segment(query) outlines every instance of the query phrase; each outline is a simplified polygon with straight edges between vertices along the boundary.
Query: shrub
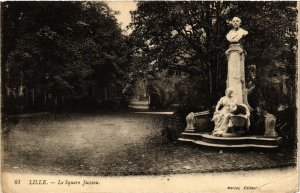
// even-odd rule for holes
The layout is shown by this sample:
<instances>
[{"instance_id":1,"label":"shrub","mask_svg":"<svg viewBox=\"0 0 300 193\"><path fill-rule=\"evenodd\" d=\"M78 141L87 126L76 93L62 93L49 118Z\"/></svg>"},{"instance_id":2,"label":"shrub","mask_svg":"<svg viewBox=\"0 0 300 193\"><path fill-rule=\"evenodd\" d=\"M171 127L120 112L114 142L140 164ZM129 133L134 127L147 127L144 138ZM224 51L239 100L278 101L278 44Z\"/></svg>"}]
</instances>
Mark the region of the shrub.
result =
<instances>
[{"instance_id":1,"label":"shrub","mask_svg":"<svg viewBox=\"0 0 300 193\"><path fill-rule=\"evenodd\" d=\"M186 126L186 116L191 112L200 112L209 109L205 109L193 106L182 106L178 108L178 109L174 114L164 121L164 123L163 128L161 132L162 132L163 141L168 143L176 141L180 135L184 130ZM209 126L208 130L212 129Z\"/></svg>"},{"instance_id":2,"label":"shrub","mask_svg":"<svg viewBox=\"0 0 300 193\"><path fill-rule=\"evenodd\" d=\"M185 125L185 119L183 122L181 115L180 117L179 113L175 112L172 116L165 120L164 123L163 128L161 132L163 140L163 141L167 143L174 142L177 140L180 135L180 133L184 131Z\"/></svg>"}]
</instances>

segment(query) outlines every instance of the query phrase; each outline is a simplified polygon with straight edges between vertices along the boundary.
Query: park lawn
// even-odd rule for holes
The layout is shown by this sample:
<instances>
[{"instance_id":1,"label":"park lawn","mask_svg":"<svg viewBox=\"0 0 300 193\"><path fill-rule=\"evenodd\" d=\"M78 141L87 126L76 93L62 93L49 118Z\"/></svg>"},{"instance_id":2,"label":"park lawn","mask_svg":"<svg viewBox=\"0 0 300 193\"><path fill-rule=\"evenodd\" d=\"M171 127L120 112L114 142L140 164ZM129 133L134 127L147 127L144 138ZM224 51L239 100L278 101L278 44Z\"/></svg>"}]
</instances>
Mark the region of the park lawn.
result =
<instances>
[{"instance_id":1,"label":"park lawn","mask_svg":"<svg viewBox=\"0 0 300 193\"><path fill-rule=\"evenodd\" d=\"M168 115L151 115L128 113L115 113L113 114L70 114L58 115L55 119L53 115L20 120L16 123L8 124L9 130L2 134L2 170L33 173L73 175L158 175L184 173L217 172L240 170L247 170L294 166L296 162L296 152L290 148L283 147L271 151L250 149L240 150L231 150L200 147L176 143L164 143L161 137L161 130Z\"/></svg>"}]
</instances>

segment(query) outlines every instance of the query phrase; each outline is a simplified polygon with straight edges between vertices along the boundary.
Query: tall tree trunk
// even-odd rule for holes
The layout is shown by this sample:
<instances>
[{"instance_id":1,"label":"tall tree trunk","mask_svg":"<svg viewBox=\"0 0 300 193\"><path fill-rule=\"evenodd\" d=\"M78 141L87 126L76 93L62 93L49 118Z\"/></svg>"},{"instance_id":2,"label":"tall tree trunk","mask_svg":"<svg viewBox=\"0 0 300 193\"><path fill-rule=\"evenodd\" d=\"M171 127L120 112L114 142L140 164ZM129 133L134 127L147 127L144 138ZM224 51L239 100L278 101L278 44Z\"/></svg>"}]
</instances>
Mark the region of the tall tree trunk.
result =
<instances>
[{"instance_id":1,"label":"tall tree trunk","mask_svg":"<svg viewBox=\"0 0 300 193\"><path fill-rule=\"evenodd\" d=\"M208 24L207 31L207 43L208 61L208 80L209 94L212 94L212 76L211 55L211 36L212 38L211 31L211 22L212 24L211 17L211 7L212 5L210 1L209 3L205 4L206 6L206 23Z\"/></svg>"},{"instance_id":2,"label":"tall tree trunk","mask_svg":"<svg viewBox=\"0 0 300 193\"><path fill-rule=\"evenodd\" d=\"M62 94L61 99L61 104L64 105L64 96Z\"/></svg>"},{"instance_id":3,"label":"tall tree trunk","mask_svg":"<svg viewBox=\"0 0 300 193\"><path fill-rule=\"evenodd\" d=\"M47 89L45 89L44 92L44 107L48 106L47 105Z\"/></svg>"},{"instance_id":4,"label":"tall tree trunk","mask_svg":"<svg viewBox=\"0 0 300 193\"><path fill-rule=\"evenodd\" d=\"M35 89L33 87L32 92L32 106L35 106Z\"/></svg>"},{"instance_id":5,"label":"tall tree trunk","mask_svg":"<svg viewBox=\"0 0 300 193\"><path fill-rule=\"evenodd\" d=\"M2 61L1 65L2 71L2 78L1 82L2 80L1 93L2 103L3 107L2 105L2 110L6 111L6 106L7 102L6 101L9 96L8 90L9 92L9 90L7 82L8 76L8 66L6 62L4 61L3 60L4 57L2 56ZM2 55L4 54L0 54Z\"/></svg>"},{"instance_id":6,"label":"tall tree trunk","mask_svg":"<svg viewBox=\"0 0 300 193\"><path fill-rule=\"evenodd\" d=\"M2 110L4 110L4 112L7 108L6 107L7 101L6 103L7 97L9 97L7 92L9 75L8 59L9 51L7 44L8 38L3 34L7 34L4 30L4 23L5 15L9 14L7 12L7 11L5 12L6 9L4 3L0 6L1 10L1 16L0 14L1 20L1 38L1 46L1 71L2 71L1 75L2 79L1 77L2 87L1 85ZM5 114L2 111L3 115Z\"/></svg>"},{"instance_id":7,"label":"tall tree trunk","mask_svg":"<svg viewBox=\"0 0 300 193\"><path fill-rule=\"evenodd\" d=\"M55 95L55 102L54 100L55 104L55 109L57 109L58 103L58 98L56 92Z\"/></svg>"},{"instance_id":8,"label":"tall tree trunk","mask_svg":"<svg viewBox=\"0 0 300 193\"><path fill-rule=\"evenodd\" d=\"M104 101L107 101L108 99L108 89L106 85L104 88Z\"/></svg>"},{"instance_id":9,"label":"tall tree trunk","mask_svg":"<svg viewBox=\"0 0 300 193\"><path fill-rule=\"evenodd\" d=\"M95 83L93 83L92 86L92 98L95 98Z\"/></svg>"},{"instance_id":10,"label":"tall tree trunk","mask_svg":"<svg viewBox=\"0 0 300 193\"><path fill-rule=\"evenodd\" d=\"M57 116L57 112L58 108L57 109L58 105L58 101L57 94L55 91L54 107L54 115L55 119Z\"/></svg>"},{"instance_id":11,"label":"tall tree trunk","mask_svg":"<svg viewBox=\"0 0 300 193\"><path fill-rule=\"evenodd\" d=\"M215 62L216 66L215 75L216 75L215 82L215 90L217 93L220 88L220 75L219 70L220 72L219 67L219 49L215 50ZM216 2L216 8L217 14L216 18L217 26L216 24L217 29L217 33L215 45L219 46L220 40L220 10L221 12L220 7L220 2Z\"/></svg>"},{"instance_id":12,"label":"tall tree trunk","mask_svg":"<svg viewBox=\"0 0 300 193\"><path fill-rule=\"evenodd\" d=\"M28 108L29 104L29 90L26 86L26 93L25 91L26 95L26 103L25 107Z\"/></svg>"}]
</instances>

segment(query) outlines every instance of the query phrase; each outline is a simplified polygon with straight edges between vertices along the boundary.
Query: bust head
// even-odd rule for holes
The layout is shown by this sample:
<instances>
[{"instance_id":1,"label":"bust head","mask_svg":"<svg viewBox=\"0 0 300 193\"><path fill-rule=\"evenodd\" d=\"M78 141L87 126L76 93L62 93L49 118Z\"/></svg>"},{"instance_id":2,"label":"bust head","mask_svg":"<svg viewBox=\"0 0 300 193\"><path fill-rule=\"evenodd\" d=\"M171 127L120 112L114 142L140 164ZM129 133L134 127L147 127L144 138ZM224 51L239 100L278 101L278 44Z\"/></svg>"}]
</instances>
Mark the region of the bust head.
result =
<instances>
[{"instance_id":1,"label":"bust head","mask_svg":"<svg viewBox=\"0 0 300 193\"><path fill-rule=\"evenodd\" d=\"M236 30L240 28L241 23L241 19L238 17L233 17L233 20L232 18L231 23L234 29L236 29Z\"/></svg>"}]
</instances>

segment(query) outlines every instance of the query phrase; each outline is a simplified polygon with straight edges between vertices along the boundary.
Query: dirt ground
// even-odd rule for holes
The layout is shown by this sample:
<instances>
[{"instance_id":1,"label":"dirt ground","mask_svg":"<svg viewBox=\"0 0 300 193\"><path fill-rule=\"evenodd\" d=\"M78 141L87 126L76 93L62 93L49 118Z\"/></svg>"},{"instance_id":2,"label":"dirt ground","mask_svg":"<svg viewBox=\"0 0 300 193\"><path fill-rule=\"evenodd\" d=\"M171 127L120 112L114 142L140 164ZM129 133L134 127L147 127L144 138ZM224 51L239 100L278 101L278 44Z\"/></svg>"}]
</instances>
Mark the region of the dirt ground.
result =
<instances>
[{"instance_id":1,"label":"dirt ground","mask_svg":"<svg viewBox=\"0 0 300 193\"><path fill-rule=\"evenodd\" d=\"M137 175L152 174L156 175L186 173L219 172L228 171L261 169L294 166L296 161L296 153L291 149L283 147L270 151L253 149L237 150L215 149L176 143L168 144L161 142L161 132L162 124L167 115L160 115L123 113L109 115L97 114L90 115L84 114L77 114L59 115L55 119L53 115L20 120L16 123L9 125L9 131L2 134L2 170L29 173L57 174L68 175Z\"/></svg>"}]
</instances>

